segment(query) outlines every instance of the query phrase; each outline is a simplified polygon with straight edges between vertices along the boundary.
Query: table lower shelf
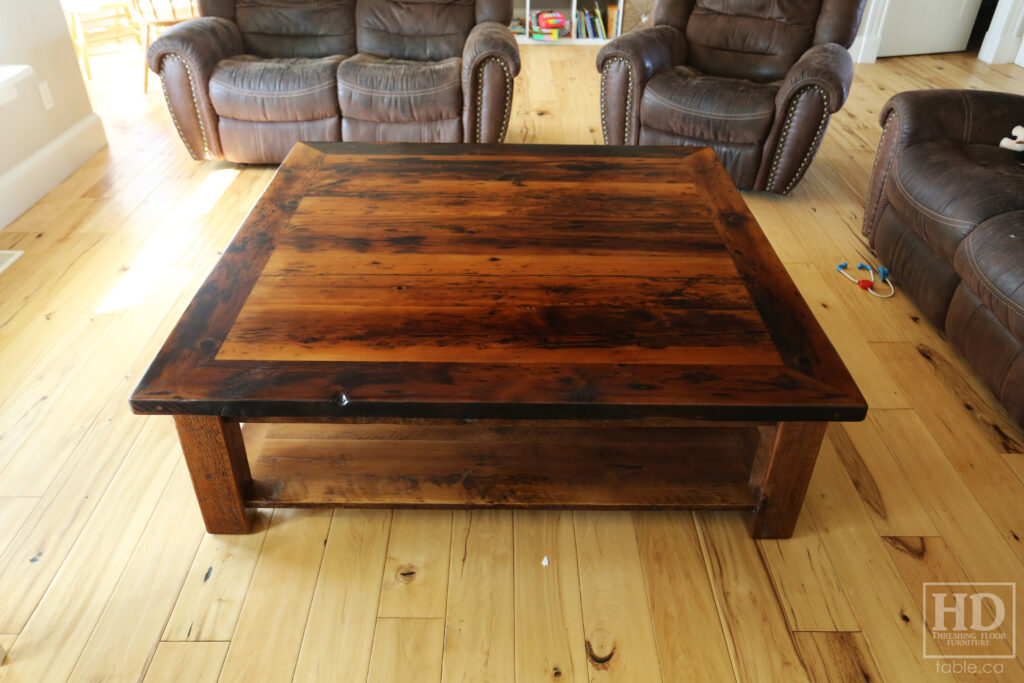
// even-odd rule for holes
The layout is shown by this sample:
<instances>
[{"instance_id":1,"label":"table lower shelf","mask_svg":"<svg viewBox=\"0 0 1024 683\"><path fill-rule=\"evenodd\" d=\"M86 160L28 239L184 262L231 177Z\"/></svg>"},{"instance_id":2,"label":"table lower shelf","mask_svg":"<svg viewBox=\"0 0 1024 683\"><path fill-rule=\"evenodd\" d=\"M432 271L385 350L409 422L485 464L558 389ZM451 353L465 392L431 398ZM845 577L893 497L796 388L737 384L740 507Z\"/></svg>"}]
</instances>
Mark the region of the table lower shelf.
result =
<instances>
[{"instance_id":1,"label":"table lower shelf","mask_svg":"<svg viewBox=\"0 0 1024 683\"><path fill-rule=\"evenodd\" d=\"M403 425L247 424L244 431L253 479L244 496L248 507L363 507L645 509L753 509L754 501L748 481L759 434L757 427L648 428L644 427L496 427Z\"/></svg>"}]
</instances>

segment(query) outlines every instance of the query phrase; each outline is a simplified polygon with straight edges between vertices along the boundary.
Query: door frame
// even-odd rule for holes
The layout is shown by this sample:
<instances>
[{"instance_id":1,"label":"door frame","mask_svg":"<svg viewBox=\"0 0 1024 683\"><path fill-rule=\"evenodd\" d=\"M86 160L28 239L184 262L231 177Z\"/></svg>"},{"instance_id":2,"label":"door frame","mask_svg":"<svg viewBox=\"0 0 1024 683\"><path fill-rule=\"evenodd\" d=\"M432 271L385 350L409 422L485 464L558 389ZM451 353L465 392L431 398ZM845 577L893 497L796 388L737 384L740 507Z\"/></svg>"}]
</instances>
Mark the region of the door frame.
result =
<instances>
[{"instance_id":1,"label":"door frame","mask_svg":"<svg viewBox=\"0 0 1024 683\"><path fill-rule=\"evenodd\" d=\"M880 47L885 20L891 0L867 0L859 32L851 47L851 53L855 62L862 63L873 63L877 60Z\"/></svg>"},{"instance_id":2,"label":"door frame","mask_svg":"<svg viewBox=\"0 0 1024 683\"><path fill-rule=\"evenodd\" d=\"M1000 0L979 52L979 59L988 63L1015 63L1024 66L1024 0ZM856 63L872 63L877 60L884 26L889 7L893 0L868 0L858 35L851 47L851 53Z\"/></svg>"}]
</instances>

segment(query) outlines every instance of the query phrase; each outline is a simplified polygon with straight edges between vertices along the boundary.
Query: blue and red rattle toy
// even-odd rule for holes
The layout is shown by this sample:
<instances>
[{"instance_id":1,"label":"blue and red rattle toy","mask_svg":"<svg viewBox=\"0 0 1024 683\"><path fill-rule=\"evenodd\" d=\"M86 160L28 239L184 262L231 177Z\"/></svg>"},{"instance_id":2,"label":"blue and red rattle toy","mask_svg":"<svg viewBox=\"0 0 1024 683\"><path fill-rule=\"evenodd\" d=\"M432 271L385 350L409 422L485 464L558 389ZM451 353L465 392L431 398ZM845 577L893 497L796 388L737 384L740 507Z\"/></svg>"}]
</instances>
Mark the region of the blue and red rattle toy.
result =
<instances>
[{"instance_id":1,"label":"blue and red rattle toy","mask_svg":"<svg viewBox=\"0 0 1024 683\"><path fill-rule=\"evenodd\" d=\"M890 292L882 294L874 290L874 285L876 284L875 275L876 269L870 265L862 263L857 263L857 270L869 271L870 279L856 279L847 272L848 264L845 261L837 266L837 271L848 279L856 284L862 289L879 298L891 298L895 292L894 286L889 276L891 271L883 266L877 269L879 281L889 286Z\"/></svg>"}]
</instances>

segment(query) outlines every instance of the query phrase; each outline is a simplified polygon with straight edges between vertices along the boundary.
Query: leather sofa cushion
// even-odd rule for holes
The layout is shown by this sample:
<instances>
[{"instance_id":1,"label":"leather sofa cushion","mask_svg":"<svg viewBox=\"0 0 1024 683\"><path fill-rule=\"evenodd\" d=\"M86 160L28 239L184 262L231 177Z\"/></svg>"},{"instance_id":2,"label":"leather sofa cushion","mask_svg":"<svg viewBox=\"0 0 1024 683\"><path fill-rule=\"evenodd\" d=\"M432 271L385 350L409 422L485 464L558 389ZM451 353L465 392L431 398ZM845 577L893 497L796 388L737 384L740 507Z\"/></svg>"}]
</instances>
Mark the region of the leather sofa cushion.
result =
<instances>
[{"instance_id":1,"label":"leather sofa cushion","mask_svg":"<svg viewBox=\"0 0 1024 683\"><path fill-rule=\"evenodd\" d=\"M235 163L258 164L278 164L288 153L297 141L314 142L334 142L342 140L339 122L336 116L320 120L277 122L263 122L241 121L224 117L219 119L219 129L221 141L225 156Z\"/></svg>"},{"instance_id":2,"label":"leather sofa cushion","mask_svg":"<svg viewBox=\"0 0 1024 683\"><path fill-rule=\"evenodd\" d=\"M1024 342L1024 211L1016 211L997 216L981 224L962 241L955 255L955 268L959 275L1002 325L1013 334L1019 342Z\"/></svg>"},{"instance_id":3,"label":"leather sofa cushion","mask_svg":"<svg viewBox=\"0 0 1024 683\"><path fill-rule=\"evenodd\" d=\"M686 27L686 36L689 48L689 63L707 73L725 77L748 79L764 83L784 78L789 69L811 45L821 6L821 0L697 0Z\"/></svg>"},{"instance_id":4,"label":"leather sofa cushion","mask_svg":"<svg viewBox=\"0 0 1024 683\"><path fill-rule=\"evenodd\" d=\"M882 264L890 268L895 282L901 293L912 299L932 324L941 329L947 317L951 300L957 288L961 283L961 279L951 265L929 248L889 205L883 209L875 235L874 247Z\"/></svg>"},{"instance_id":5,"label":"leather sofa cushion","mask_svg":"<svg viewBox=\"0 0 1024 683\"><path fill-rule=\"evenodd\" d=\"M744 80L706 76L691 67L680 66L658 71L650 80L644 90L640 107L641 126L654 128L681 137L701 140L762 145L768 135L775 115L775 96L779 87L775 85L759 84Z\"/></svg>"},{"instance_id":6,"label":"leather sofa cushion","mask_svg":"<svg viewBox=\"0 0 1024 683\"><path fill-rule=\"evenodd\" d=\"M334 55L352 55L355 51L355 0L236 0L234 19L241 31L246 52L265 57L324 57Z\"/></svg>"},{"instance_id":7,"label":"leather sofa cushion","mask_svg":"<svg viewBox=\"0 0 1024 683\"><path fill-rule=\"evenodd\" d=\"M209 88L211 100L217 115L245 121L273 122L318 120L340 115L337 94L337 69L343 58L339 56L314 59L303 58L263 59L249 54L219 61L212 75Z\"/></svg>"},{"instance_id":8,"label":"leather sofa cushion","mask_svg":"<svg viewBox=\"0 0 1024 683\"><path fill-rule=\"evenodd\" d=\"M948 338L963 354L1004 406L1011 418L1024 426L1024 348L1018 338L1008 332L996 318L988 307L965 284L961 284L954 296L950 305L945 327Z\"/></svg>"},{"instance_id":9,"label":"leather sofa cushion","mask_svg":"<svg viewBox=\"0 0 1024 683\"><path fill-rule=\"evenodd\" d=\"M474 0L357 0L356 13L358 52L383 57L427 61L438 61L461 55L466 39L476 22L476 4Z\"/></svg>"},{"instance_id":10,"label":"leather sofa cushion","mask_svg":"<svg viewBox=\"0 0 1024 683\"><path fill-rule=\"evenodd\" d=\"M398 142L459 143L463 142L463 128L461 119L447 119L435 121L415 122L393 122L371 121L343 117L341 127L343 140L350 142Z\"/></svg>"},{"instance_id":11,"label":"leather sofa cushion","mask_svg":"<svg viewBox=\"0 0 1024 683\"><path fill-rule=\"evenodd\" d=\"M940 141L917 145L904 150L898 157L886 182L886 190L890 203L920 237L951 265L960 242L982 222L994 216L1024 208L1024 176L1013 152L1002 150L993 145L964 145L958 142Z\"/></svg>"},{"instance_id":12,"label":"leather sofa cushion","mask_svg":"<svg viewBox=\"0 0 1024 683\"><path fill-rule=\"evenodd\" d=\"M370 121L394 123L425 122L462 118L461 59L456 57L437 62L418 62L394 59L384 59L364 54L359 54L342 62L338 68L338 96L343 117Z\"/></svg>"},{"instance_id":13,"label":"leather sofa cushion","mask_svg":"<svg viewBox=\"0 0 1024 683\"><path fill-rule=\"evenodd\" d=\"M647 126L642 126L639 135L639 145L706 147L711 147L733 181L739 189L748 190L753 188L760 164L762 149L761 145L723 142L679 136Z\"/></svg>"}]
</instances>

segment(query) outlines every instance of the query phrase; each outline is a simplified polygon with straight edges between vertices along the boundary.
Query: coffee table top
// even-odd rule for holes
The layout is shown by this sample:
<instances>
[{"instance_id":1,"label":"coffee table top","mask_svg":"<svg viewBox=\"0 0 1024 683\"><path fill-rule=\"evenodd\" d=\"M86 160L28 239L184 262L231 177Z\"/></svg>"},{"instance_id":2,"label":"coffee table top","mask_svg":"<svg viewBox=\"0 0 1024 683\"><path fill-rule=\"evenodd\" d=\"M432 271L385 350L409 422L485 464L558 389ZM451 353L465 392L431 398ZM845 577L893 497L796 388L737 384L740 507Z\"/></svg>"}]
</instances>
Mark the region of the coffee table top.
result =
<instances>
[{"instance_id":1,"label":"coffee table top","mask_svg":"<svg viewBox=\"0 0 1024 683\"><path fill-rule=\"evenodd\" d=\"M559 146L493 146L327 143L296 145L153 362L130 401L134 412L148 414L204 414L228 417L377 418L621 419L670 418L749 421L862 420L867 404L711 149Z\"/></svg>"}]
</instances>

